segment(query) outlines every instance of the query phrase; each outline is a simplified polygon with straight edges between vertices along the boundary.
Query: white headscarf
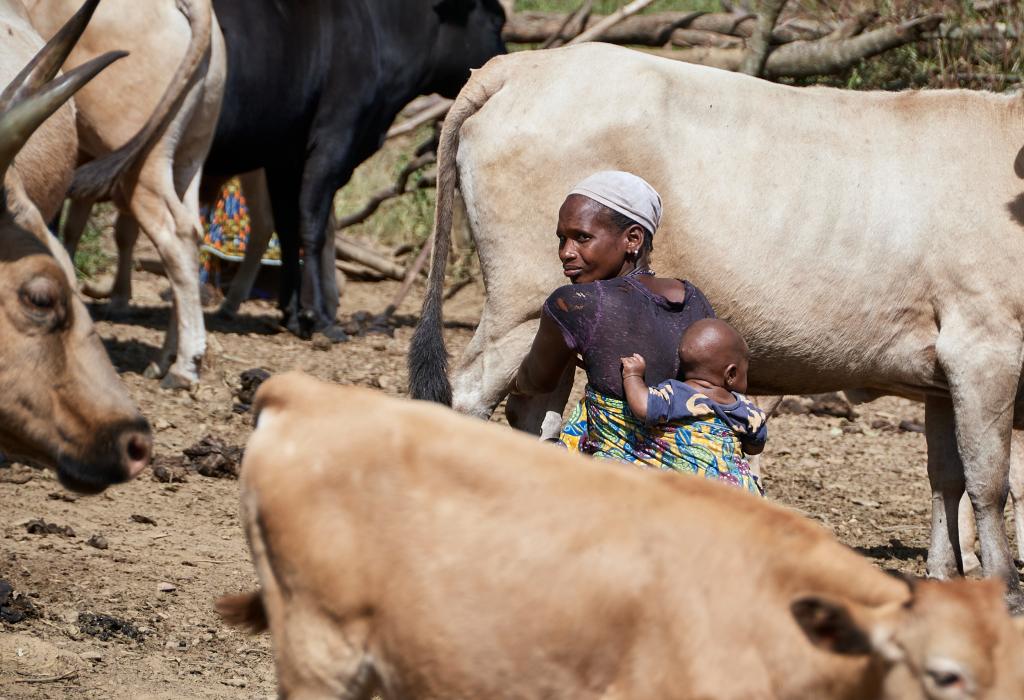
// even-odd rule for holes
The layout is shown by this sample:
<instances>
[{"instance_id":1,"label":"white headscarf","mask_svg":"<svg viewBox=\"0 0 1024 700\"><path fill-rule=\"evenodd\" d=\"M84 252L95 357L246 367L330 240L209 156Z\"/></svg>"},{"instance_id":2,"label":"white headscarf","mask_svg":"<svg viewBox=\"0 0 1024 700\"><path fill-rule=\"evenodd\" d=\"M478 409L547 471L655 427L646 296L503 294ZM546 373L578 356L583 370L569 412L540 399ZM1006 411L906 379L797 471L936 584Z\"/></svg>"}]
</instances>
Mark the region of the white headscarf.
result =
<instances>
[{"instance_id":1,"label":"white headscarf","mask_svg":"<svg viewBox=\"0 0 1024 700\"><path fill-rule=\"evenodd\" d=\"M660 196L647 181L629 172L608 170L594 173L577 184L569 194L577 194L585 196L634 220L653 235L660 222L662 211L662 201Z\"/></svg>"}]
</instances>

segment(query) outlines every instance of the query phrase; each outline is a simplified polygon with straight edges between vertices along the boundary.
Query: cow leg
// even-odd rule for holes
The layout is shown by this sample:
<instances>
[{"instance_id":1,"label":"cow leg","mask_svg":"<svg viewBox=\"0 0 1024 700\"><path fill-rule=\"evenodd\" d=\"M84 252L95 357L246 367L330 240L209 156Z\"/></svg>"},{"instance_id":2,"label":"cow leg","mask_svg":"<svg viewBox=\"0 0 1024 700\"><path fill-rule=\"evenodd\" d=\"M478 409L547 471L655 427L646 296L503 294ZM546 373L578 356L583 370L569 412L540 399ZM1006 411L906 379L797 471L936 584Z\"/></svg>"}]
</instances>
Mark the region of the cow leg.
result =
<instances>
[{"instance_id":1,"label":"cow leg","mask_svg":"<svg viewBox=\"0 0 1024 700\"><path fill-rule=\"evenodd\" d=\"M122 313L128 310L132 295L132 282L133 252L139 233L139 224L132 215L121 211L116 219L114 231L118 252L117 267L112 288L108 307L111 312Z\"/></svg>"},{"instance_id":2,"label":"cow leg","mask_svg":"<svg viewBox=\"0 0 1024 700\"><path fill-rule=\"evenodd\" d=\"M928 475L932 492L932 515L931 536L927 564L928 576L939 579L948 579L963 573L958 526L959 503L965 494L964 476L955 438L953 404L947 397L926 397L925 406Z\"/></svg>"},{"instance_id":3,"label":"cow leg","mask_svg":"<svg viewBox=\"0 0 1024 700\"><path fill-rule=\"evenodd\" d=\"M975 547L977 539L977 531L972 504L966 490L960 501L958 511L958 532L963 570L965 575L973 572L981 568L981 563L975 551Z\"/></svg>"},{"instance_id":4,"label":"cow leg","mask_svg":"<svg viewBox=\"0 0 1024 700\"><path fill-rule=\"evenodd\" d=\"M74 259L81 238L88 223L93 204L91 200L84 200L70 199L61 235L65 247L72 259Z\"/></svg>"},{"instance_id":5,"label":"cow leg","mask_svg":"<svg viewBox=\"0 0 1024 700\"><path fill-rule=\"evenodd\" d=\"M974 508L985 576L1003 579L1007 586L1007 600L1016 612L1024 608L1024 603L1005 528L1004 510L1009 491L1008 479L1014 398L1021 370L1020 338L1013 338L1013 345L998 342L999 336L985 328L957 328L955 322L945 327L936 344L936 352L949 384L954 409L957 446L963 466L964 485ZM959 549L957 538L952 536L955 547Z\"/></svg>"},{"instance_id":6,"label":"cow leg","mask_svg":"<svg viewBox=\"0 0 1024 700\"><path fill-rule=\"evenodd\" d=\"M300 198L300 226L303 248L303 262L301 296L300 329L302 337L308 337L315 331L320 332L333 342L344 342L349 338L330 313L326 290L324 286L323 259L328 223L333 206L333 199L338 183L348 182L353 169L344 153L339 159L334 143L329 147L316 150L308 159L303 177L303 186Z\"/></svg>"},{"instance_id":7,"label":"cow leg","mask_svg":"<svg viewBox=\"0 0 1024 700\"><path fill-rule=\"evenodd\" d=\"M174 299L171 326L177 335L169 329L162 349L156 361L147 368L145 375L151 378L163 377L161 384L164 388L188 388L199 382L199 370L205 350L205 330L199 288L196 222L169 185L167 197L139 184L132 196L131 207L136 220L153 242L163 261Z\"/></svg>"},{"instance_id":8,"label":"cow leg","mask_svg":"<svg viewBox=\"0 0 1024 700\"><path fill-rule=\"evenodd\" d=\"M516 395L509 396L506 406L506 417L510 426L545 439L557 438L561 427L562 413L573 387L576 368L574 364L568 366L562 376L556 389L550 393L531 397Z\"/></svg>"},{"instance_id":9,"label":"cow leg","mask_svg":"<svg viewBox=\"0 0 1024 700\"><path fill-rule=\"evenodd\" d=\"M274 228L274 222L265 174L261 169L240 176L241 188L246 200L250 222L250 234L246 244L244 259L237 273L232 280L228 293L220 307L218 314L231 318L237 315L241 304L249 298L256 278L259 272L262 258L270 242Z\"/></svg>"},{"instance_id":10,"label":"cow leg","mask_svg":"<svg viewBox=\"0 0 1024 700\"><path fill-rule=\"evenodd\" d=\"M336 257L335 233L337 225L332 204L325 232L325 241L321 258L321 281L324 298L324 303L327 316L332 322L336 322L340 301L340 297L344 284L344 276L336 267L335 263Z\"/></svg>"},{"instance_id":11,"label":"cow leg","mask_svg":"<svg viewBox=\"0 0 1024 700\"><path fill-rule=\"evenodd\" d=\"M1011 447L1009 477L1010 492L1013 500L1013 511L1018 552L1018 559L1024 561L1024 431L1013 430L1011 440Z\"/></svg>"},{"instance_id":12,"label":"cow leg","mask_svg":"<svg viewBox=\"0 0 1024 700\"><path fill-rule=\"evenodd\" d=\"M298 318L301 277L299 259L299 195L302 176L295 168L282 166L273 166L266 169L267 186L270 197L274 223L279 237L282 263L279 287L279 306L283 314L282 324L295 335L300 335Z\"/></svg>"},{"instance_id":13,"label":"cow leg","mask_svg":"<svg viewBox=\"0 0 1024 700\"><path fill-rule=\"evenodd\" d=\"M1019 560L1024 561L1024 431L1014 429L1011 434L1011 444L1009 482L1012 501ZM981 568L981 563L974 551L977 538L977 530L972 506L966 492L960 503L959 522L959 536L965 574Z\"/></svg>"},{"instance_id":14,"label":"cow leg","mask_svg":"<svg viewBox=\"0 0 1024 700\"><path fill-rule=\"evenodd\" d=\"M507 395L511 381L530 348L538 326L537 319L529 319L529 312L516 314L514 308L497 311L492 307L485 305L477 330L466 349L452 378L453 408L458 411L486 419ZM570 365L565 371L556 389L548 394L529 397L523 396L511 396L506 406L506 416L510 425L525 432L546 438L554 436L561 423L561 416L574 383L575 367ZM523 319L517 323L513 321L517 317Z\"/></svg>"}]
</instances>

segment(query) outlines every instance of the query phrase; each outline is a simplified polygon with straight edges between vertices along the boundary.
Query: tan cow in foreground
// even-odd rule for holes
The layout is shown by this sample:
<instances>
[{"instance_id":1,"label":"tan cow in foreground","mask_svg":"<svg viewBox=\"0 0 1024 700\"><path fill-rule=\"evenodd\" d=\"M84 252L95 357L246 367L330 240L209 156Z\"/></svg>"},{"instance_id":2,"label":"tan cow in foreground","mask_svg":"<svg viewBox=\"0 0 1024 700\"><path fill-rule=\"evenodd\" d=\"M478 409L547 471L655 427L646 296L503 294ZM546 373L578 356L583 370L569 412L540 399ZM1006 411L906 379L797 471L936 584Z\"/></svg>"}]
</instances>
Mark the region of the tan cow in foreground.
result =
<instances>
[{"instance_id":1,"label":"tan cow in foreground","mask_svg":"<svg viewBox=\"0 0 1024 700\"><path fill-rule=\"evenodd\" d=\"M958 90L891 93L789 87L606 45L592 44L496 58L474 74L445 120L439 151L437 234L431 287L410 356L412 396L445 400L469 414L488 415L501 400L534 335L542 301L562 282L554 232L557 210L572 184L595 171L610 168L632 171L650 181L664 199L664 219L654 240L655 266L661 274L688 278L703 289L717 313L741 330L751 347L750 393L811 393L851 388L925 399L929 477L934 495L928 572L939 579L955 576L962 564L957 537L957 507L965 488L976 513L985 573L1006 580L1015 609L1024 605L1004 526L1011 427L1024 427L1024 396L1019 391L1024 353L1024 97ZM481 322L455 372L453 395L448 392L439 310L456 183L462 192L488 292ZM562 411L570 384L545 398L509 401L509 422L535 430L547 410Z\"/></svg>"},{"instance_id":2,"label":"tan cow in foreground","mask_svg":"<svg viewBox=\"0 0 1024 700\"><path fill-rule=\"evenodd\" d=\"M47 45L36 53L42 42L27 23L22 9L13 2L0 1L0 26L8 30L0 55L0 75L12 75L24 67L0 96L0 177L4 184L0 218L0 452L56 468L63 485L82 492L95 492L136 475L148 463L152 442L148 425L137 411L120 382L93 327L88 311L75 293L67 270L50 251L50 236L30 192L46 201L46 179L69 183L75 156L74 123L62 117L21 157L19 151L36 129L97 73L124 54L108 53L54 80L55 75L87 23L99 0L89 0Z\"/></svg>"},{"instance_id":3,"label":"tan cow in foreground","mask_svg":"<svg viewBox=\"0 0 1024 700\"><path fill-rule=\"evenodd\" d=\"M386 698L678 700L879 698L883 699L1024 698L1024 639L1007 614L998 581L908 582L881 572L807 519L735 489L687 475L653 472L568 454L506 429L427 403L395 399L367 389L329 385L296 373L267 380L257 394L258 425L246 448L241 480L243 518L262 592L222 599L219 609L229 621L271 630L282 698L368 698L378 688Z\"/></svg>"},{"instance_id":4,"label":"tan cow in foreground","mask_svg":"<svg viewBox=\"0 0 1024 700\"><path fill-rule=\"evenodd\" d=\"M82 154L93 161L76 174L73 192L81 198L72 203L64 238L72 253L84 228L94 198L111 196L121 211L116 230L119 245L128 251L119 257L112 304L126 309L131 293L131 250L140 227L155 245L166 268L174 299L172 316L161 352L145 372L150 377L164 377L164 387L183 388L198 383L201 361L205 351L205 331L199 292L197 244L202 240L198 195L200 171L210 145L220 108L226 67L223 40L209 0L105 0L69 60L68 66L80 65L114 46L131 51L131 55L76 97ZM34 26L45 36L51 35L78 0L25 0Z\"/></svg>"}]
</instances>

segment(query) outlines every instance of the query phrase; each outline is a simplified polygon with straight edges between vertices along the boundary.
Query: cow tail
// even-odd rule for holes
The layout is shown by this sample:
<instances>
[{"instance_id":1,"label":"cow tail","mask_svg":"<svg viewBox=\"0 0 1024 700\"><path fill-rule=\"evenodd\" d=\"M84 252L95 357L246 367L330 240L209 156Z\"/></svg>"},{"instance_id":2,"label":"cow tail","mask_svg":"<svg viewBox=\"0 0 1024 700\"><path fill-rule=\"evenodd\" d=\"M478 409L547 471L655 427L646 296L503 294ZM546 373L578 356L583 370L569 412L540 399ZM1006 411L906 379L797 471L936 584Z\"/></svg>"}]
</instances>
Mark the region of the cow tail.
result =
<instances>
[{"instance_id":1,"label":"cow tail","mask_svg":"<svg viewBox=\"0 0 1024 700\"><path fill-rule=\"evenodd\" d=\"M211 46L212 12L210 0L177 0L177 8L189 21L191 40L184 57L148 121L128 142L105 156L93 160L76 170L69 192L70 197L78 199L109 200L121 186L123 179L132 174L177 116L183 101L196 80L201 66L208 58Z\"/></svg>"},{"instance_id":2,"label":"cow tail","mask_svg":"<svg viewBox=\"0 0 1024 700\"><path fill-rule=\"evenodd\" d=\"M265 631L268 627L267 619L259 591L254 591L235 595L222 596L215 603L216 612L228 626L243 628L247 631L254 634Z\"/></svg>"},{"instance_id":3,"label":"cow tail","mask_svg":"<svg viewBox=\"0 0 1024 700\"><path fill-rule=\"evenodd\" d=\"M410 347L408 359L409 379L409 394L411 398L428 400L448 405L452 404L452 391L448 375L448 355L443 335L443 291L446 266L449 253L456 189L458 184L457 157L461 128L464 122L482 107L487 97L474 75L462 90L445 118L439 141L437 156L437 185L432 257L427 291L419 320Z\"/></svg>"}]
</instances>

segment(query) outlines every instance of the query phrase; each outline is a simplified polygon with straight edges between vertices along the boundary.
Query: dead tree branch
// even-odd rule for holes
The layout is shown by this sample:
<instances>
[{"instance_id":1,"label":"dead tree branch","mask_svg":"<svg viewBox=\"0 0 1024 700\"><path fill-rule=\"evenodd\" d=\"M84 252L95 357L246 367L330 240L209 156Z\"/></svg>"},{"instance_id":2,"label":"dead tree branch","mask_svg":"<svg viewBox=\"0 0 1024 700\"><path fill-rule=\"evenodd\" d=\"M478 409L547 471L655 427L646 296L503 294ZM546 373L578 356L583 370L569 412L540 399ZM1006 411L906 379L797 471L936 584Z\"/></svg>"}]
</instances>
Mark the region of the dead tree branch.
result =
<instances>
[{"instance_id":1,"label":"dead tree branch","mask_svg":"<svg viewBox=\"0 0 1024 700\"><path fill-rule=\"evenodd\" d=\"M812 41L794 42L781 46L770 53L765 66L764 76L773 79L784 77L807 77L841 73L857 62L896 47L922 38L926 32L935 30L943 19L942 15L931 15L911 20L898 25L884 27L847 39L832 41ZM744 50L702 47L678 50L652 50L651 53L677 60L711 66L738 72L744 56Z\"/></svg>"},{"instance_id":2,"label":"dead tree branch","mask_svg":"<svg viewBox=\"0 0 1024 700\"><path fill-rule=\"evenodd\" d=\"M739 69L740 72L759 78L763 73L770 48L772 31L787 0L764 0L758 17L756 26Z\"/></svg>"},{"instance_id":3,"label":"dead tree branch","mask_svg":"<svg viewBox=\"0 0 1024 700\"><path fill-rule=\"evenodd\" d=\"M572 38L576 36L584 30L591 13L594 0L584 0L584 2L573 12L566 16L564 21L555 32L550 35L539 47L541 49L551 48L560 44L564 41ZM568 29L572 27L571 31Z\"/></svg>"},{"instance_id":4,"label":"dead tree branch","mask_svg":"<svg viewBox=\"0 0 1024 700\"><path fill-rule=\"evenodd\" d=\"M604 30L600 38L603 42L647 46L662 46L670 41L676 29L692 29L744 38L752 36L756 22L756 15L746 14L687 12L656 12L623 18L619 23ZM504 40L513 43L542 43L558 30L565 18L562 14L543 12L522 12L510 17L503 31ZM794 41L822 38L835 30L835 26L817 20L794 18L776 26L772 34L772 44L780 44ZM588 29L594 27L606 17L592 15L587 22Z\"/></svg>"},{"instance_id":5,"label":"dead tree branch","mask_svg":"<svg viewBox=\"0 0 1024 700\"><path fill-rule=\"evenodd\" d=\"M385 138L388 139L409 133L413 131L422 125L443 118L453 103L453 100L447 99L442 100L399 124L392 126L387 133Z\"/></svg>"},{"instance_id":6,"label":"dead tree branch","mask_svg":"<svg viewBox=\"0 0 1024 700\"><path fill-rule=\"evenodd\" d=\"M430 164L436 162L436 156L432 151L418 156L408 163L400 172L395 182L390 186L376 193L362 209L339 220L336 229L338 231L364 221L370 217L380 206L383 202L406 193L408 182L413 173Z\"/></svg>"},{"instance_id":7,"label":"dead tree branch","mask_svg":"<svg viewBox=\"0 0 1024 700\"><path fill-rule=\"evenodd\" d=\"M653 2L653 0L633 0L633 1L599 21L592 27L588 28L572 39L566 42L567 45L581 43L600 39L607 30L629 17L639 12Z\"/></svg>"},{"instance_id":8,"label":"dead tree branch","mask_svg":"<svg viewBox=\"0 0 1024 700\"><path fill-rule=\"evenodd\" d=\"M406 269L374 251L351 240L337 233L335 239L335 256L337 261L357 263L378 273L388 278L396 280L402 280Z\"/></svg>"}]
</instances>

